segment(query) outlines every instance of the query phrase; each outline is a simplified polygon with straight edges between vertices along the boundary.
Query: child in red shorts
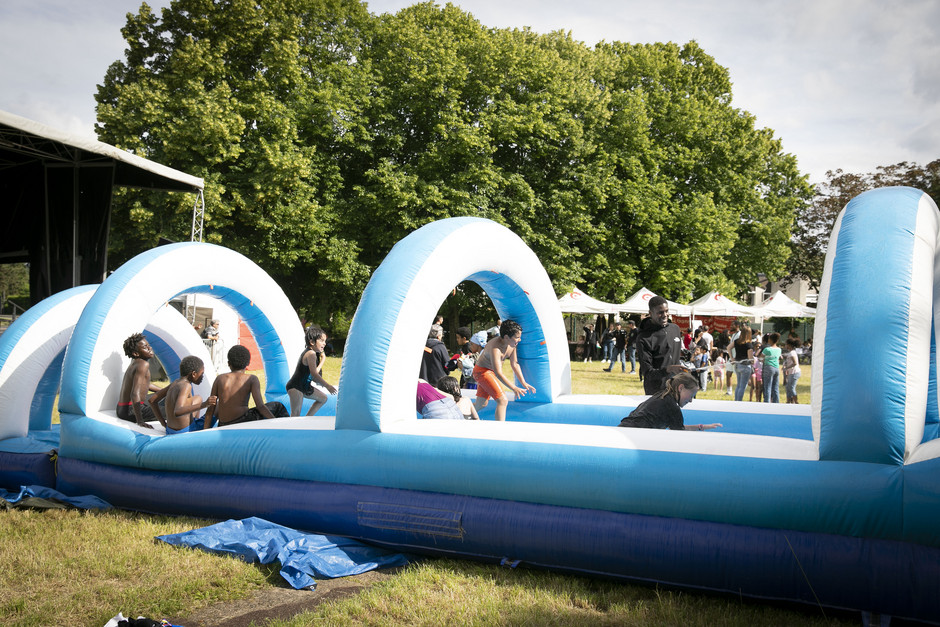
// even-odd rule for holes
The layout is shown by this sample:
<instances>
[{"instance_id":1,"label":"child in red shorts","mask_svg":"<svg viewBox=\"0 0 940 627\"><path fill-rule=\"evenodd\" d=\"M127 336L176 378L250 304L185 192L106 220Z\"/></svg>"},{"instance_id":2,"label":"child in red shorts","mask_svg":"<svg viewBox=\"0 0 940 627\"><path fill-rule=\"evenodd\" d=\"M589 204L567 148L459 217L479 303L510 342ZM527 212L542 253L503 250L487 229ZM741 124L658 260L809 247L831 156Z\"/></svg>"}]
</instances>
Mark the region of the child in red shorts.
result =
<instances>
[{"instance_id":1,"label":"child in red shorts","mask_svg":"<svg viewBox=\"0 0 940 627\"><path fill-rule=\"evenodd\" d=\"M517 360L517 346L522 336L522 328L516 321L506 320L500 326L500 336L489 341L483 349L473 370L473 377L477 384L477 395L474 405L478 411L487 405L490 398L496 399L497 405L494 418L498 421L504 421L508 402L499 383L501 382L514 392L517 397L536 391L534 387L526 383ZM502 371L502 363L507 357L510 361L511 367L517 379L523 386L519 388L506 378Z\"/></svg>"}]
</instances>

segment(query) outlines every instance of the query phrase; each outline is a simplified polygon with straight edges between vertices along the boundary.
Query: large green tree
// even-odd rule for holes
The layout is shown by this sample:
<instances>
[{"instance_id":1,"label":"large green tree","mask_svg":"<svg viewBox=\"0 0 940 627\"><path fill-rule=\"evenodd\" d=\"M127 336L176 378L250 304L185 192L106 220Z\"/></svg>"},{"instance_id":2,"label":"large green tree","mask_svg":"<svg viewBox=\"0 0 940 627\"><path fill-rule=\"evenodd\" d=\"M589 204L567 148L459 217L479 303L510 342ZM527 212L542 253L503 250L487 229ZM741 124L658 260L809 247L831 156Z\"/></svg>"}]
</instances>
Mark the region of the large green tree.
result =
<instances>
[{"instance_id":1,"label":"large green tree","mask_svg":"<svg viewBox=\"0 0 940 627\"><path fill-rule=\"evenodd\" d=\"M29 269L27 265L22 263L15 264L0 264L0 305L5 305L8 298L16 296L29 296Z\"/></svg>"},{"instance_id":2,"label":"large green tree","mask_svg":"<svg viewBox=\"0 0 940 627\"><path fill-rule=\"evenodd\" d=\"M333 205L342 185L336 154L358 135L360 101L368 90L368 82L358 78L357 56L370 18L362 3L342 0L273 0L259 3L248 0L177 0L157 18L145 3L122 31L128 46L124 61L112 64L97 94L100 139L206 179L206 240L234 248L252 258L280 280L296 303L317 300L319 313L350 307L351 297L334 304L333 297L360 290L368 271L356 258L359 242L345 240L334 229ZM174 239L188 239L192 206L184 201L166 207L166 202L150 195L131 198L115 212L115 230L126 234L116 239L118 263L164 235Z\"/></svg>"},{"instance_id":3,"label":"large green tree","mask_svg":"<svg viewBox=\"0 0 940 627\"><path fill-rule=\"evenodd\" d=\"M246 253L281 281L300 310L321 320L350 313L369 274L399 239L425 223L449 216L471 215L494 219L516 232L540 256L558 293L579 285L602 298L621 299L643 285L677 300L714 288L732 292L751 283L759 272L774 277L783 274L793 219L812 191L771 130L758 128L752 115L733 106L729 73L697 45L603 43L591 49L563 32L539 34L527 29L492 29L453 5L417 4L392 15L371 16L362 3L339 0L175 0L159 19L144 4L123 30L128 46L125 59L112 65L98 93L100 138L207 179L206 238ZM118 261L166 236L177 240L188 235L191 204L139 195L123 199L115 218L115 257ZM478 300L461 290L451 306ZM473 253L472 241L454 257Z\"/></svg>"},{"instance_id":4,"label":"large green tree","mask_svg":"<svg viewBox=\"0 0 940 627\"><path fill-rule=\"evenodd\" d=\"M861 193L878 187L895 186L908 186L927 192L940 206L940 160L936 160L923 167L915 163L903 162L894 165L878 167L874 173L860 174L844 172L840 169L827 172L827 180L817 186L813 200L798 211L791 244L792 252L787 264L787 277L806 279L813 288L818 288L821 282L829 238L837 217L846 204Z\"/></svg>"},{"instance_id":5,"label":"large green tree","mask_svg":"<svg viewBox=\"0 0 940 627\"><path fill-rule=\"evenodd\" d=\"M757 129L753 116L733 106L729 73L694 42L681 46L674 44L630 45L616 42L598 46L598 52L609 58L601 78L615 96L615 113L609 131L600 135L609 142L605 151L612 160L610 205L601 224L614 234L614 248L630 252L628 258L620 260L642 284L681 301L713 288L732 292L747 285L759 273L780 276L788 253L787 242L795 210L809 198L812 190L770 129Z\"/></svg>"}]
</instances>

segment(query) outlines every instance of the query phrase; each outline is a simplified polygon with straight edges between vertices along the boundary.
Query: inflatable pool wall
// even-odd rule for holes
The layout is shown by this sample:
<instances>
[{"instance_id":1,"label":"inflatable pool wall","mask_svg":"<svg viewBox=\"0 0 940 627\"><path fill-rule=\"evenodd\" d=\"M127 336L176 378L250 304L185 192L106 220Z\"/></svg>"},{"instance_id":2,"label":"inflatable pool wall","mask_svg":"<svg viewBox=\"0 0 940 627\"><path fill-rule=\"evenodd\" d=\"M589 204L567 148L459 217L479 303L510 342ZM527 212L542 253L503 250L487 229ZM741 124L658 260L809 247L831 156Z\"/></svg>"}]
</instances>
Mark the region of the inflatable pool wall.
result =
<instances>
[{"instance_id":1,"label":"inflatable pool wall","mask_svg":"<svg viewBox=\"0 0 940 627\"><path fill-rule=\"evenodd\" d=\"M151 251L129 262L97 289L76 324L63 363L58 489L71 494L93 493L126 508L224 518L255 515L298 528L350 536L400 548L628 578L933 621L940 617L940 501L936 393L937 262L938 210L927 195L909 188L888 188L859 195L840 214L827 255L814 342L811 415L787 414L773 405L727 403L742 431L676 432L557 422L431 421L415 419L412 391L428 324L449 289L467 278L485 287L502 318L520 319L524 329L520 351L523 372L539 393L515 401L524 416L545 411L557 418L598 401L571 395L566 337L549 279L531 251L512 232L490 221L470 218L445 219L416 230L392 250L365 290L347 339L336 417L282 419L169 437L144 432L105 414L107 386L97 378L130 327L140 326L165 298L195 288L213 292L249 315L264 359L270 397L277 398L302 342L299 324L285 297L247 258L207 244L180 244ZM454 261L446 253L454 241L473 241L481 247L476 259ZM148 284L149 302L129 304L128 286ZM806 437L789 437L785 420L805 423ZM184 277L164 289L154 276ZM185 262L195 275L169 271Z\"/></svg>"},{"instance_id":2,"label":"inflatable pool wall","mask_svg":"<svg viewBox=\"0 0 940 627\"><path fill-rule=\"evenodd\" d=\"M98 285L89 285L69 289L43 300L14 321L0 337L0 487L15 491L22 485L55 486L55 453L59 445L59 426L51 423L53 408L58 394L65 351L75 325ZM171 307L164 305L152 313L143 330L160 362L168 372L177 373L182 356L193 354L202 357L207 369L205 382L195 388L198 393L207 395L216 373L205 347L184 317ZM129 361L122 353L110 359L111 368L108 374L115 382L120 380ZM110 408L116 404L117 390Z\"/></svg>"}]
</instances>

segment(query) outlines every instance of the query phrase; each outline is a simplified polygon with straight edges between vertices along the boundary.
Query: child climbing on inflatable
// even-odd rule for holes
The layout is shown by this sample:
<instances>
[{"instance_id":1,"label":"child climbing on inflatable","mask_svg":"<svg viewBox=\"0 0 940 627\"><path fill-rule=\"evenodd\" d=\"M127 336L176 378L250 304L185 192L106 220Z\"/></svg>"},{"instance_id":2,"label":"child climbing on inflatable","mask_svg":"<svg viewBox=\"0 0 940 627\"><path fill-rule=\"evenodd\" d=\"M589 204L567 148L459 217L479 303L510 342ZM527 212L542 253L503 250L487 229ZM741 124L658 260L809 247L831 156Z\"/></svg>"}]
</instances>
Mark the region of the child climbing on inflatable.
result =
<instances>
[{"instance_id":1,"label":"child climbing on inflatable","mask_svg":"<svg viewBox=\"0 0 940 627\"><path fill-rule=\"evenodd\" d=\"M193 393L193 386L198 385L203 381L205 369L203 361L198 357L190 355L183 358L179 367L180 377L171 383L166 389L166 434L171 435L200 430L203 426L197 422L201 410L215 405L217 400L215 396L210 395L205 401L200 396Z\"/></svg>"},{"instance_id":2,"label":"child climbing on inflatable","mask_svg":"<svg viewBox=\"0 0 940 627\"><path fill-rule=\"evenodd\" d=\"M319 327L314 325L307 328L305 332L306 347L299 359L292 376L286 385L290 403L290 416L299 417L304 398L311 398L315 401L308 411L307 416L313 416L326 403L327 397L321 387L331 394L336 394L336 388L324 380L321 375L322 363L325 357L323 352L327 341L327 334Z\"/></svg>"},{"instance_id":3,"label":"child climbing on inflatable","mask_svg":"<svg viewBox=\"0 0 940 627\"><path fill-rule=\"evenodd\" d=\"M124 374L115 414L119 419L135 423L141 427L154 428L147 422L159 419L162 424L163 418L156 404L166 393L164 389L152 384L150 373L150 359L154 357L154 351L142 333L134 333L123 342L124 354L132 360ZM148 396L151 391L156 394Z\"/></svg>"},{"instance_id":4,"label":"child climbing on inflatable","mask_svg":"<svg viewBox=\"0 0 940 627\"><path fill-rule=\"evenodd\" d=\"M212 384L211 395L217 398L217 404L209 408L205 416L205 429L211 428L213 417L217 414L219 427L265 419L283 418L289 416L289 412L280 401L264 402L258 377L245 371L251 360L250 350L240 345L235 345L229 349L227 357L230 372L218 376ZM249 408L249 397L254 400L255 406Z\"/></svg>"},{"instance_id":5,"label":"child climbing on inflatable","mask_svg":"<svg viewBox=\"0 0 940 627\"><path fill-rule=\"evenodd\" d=\"M419 378L416 393L416 411L421 414L421 418L426 419L464 420L464 416L453 397L422 379Z\"/></svg>"},{"instance_id":6,"label":"child climbing on inflatable","mask_svg":"<svg viewBox=\"0 0 940 627\"><path fill-rule=\"evenodd\" d=\"M438 380L436 384L437 389L452 396L458 408L465 419L480 420L475 408L468 398L463 398L460 386L456 379L447 375Z\"/></svg>"},{"instance_id":7,"label":"child climbing on inflatable","mask_svg":"<svg viewBox=\"0 0 940 627\"><path fill-rule=\"evenodd\" d=\"M526 383L517 359L517 348L522 336L522 327L514 320L504 320L500 326L500 336L489 340L480 355L473 371L473 377L477 382L477 395L474 405L478 411L487 405L490 398L496 399L495 419L500 422L505 420L508 401L500 385L500 381L515 393L516 397L523 396L528 392L536 392L535 388ZM509 359L512 370L522 387L517 386L506 378L502 371L503 359Z\"/></svg>"},{"instance_id":8,"label":"child climbing on inflatable","mask_svg":"<svg viewBox=\"0 0 940 627\"><path fill-rule=\"evenodd\" d=\"M681 409L692 400L699 389L699 384L696 377L690 373L680 373L666 381L665 388L644 401L622 420L618 426L625 427L680 430L700 430L715 429L722 427L721 423L685 425Z\"/></svg>"}]
</instances>

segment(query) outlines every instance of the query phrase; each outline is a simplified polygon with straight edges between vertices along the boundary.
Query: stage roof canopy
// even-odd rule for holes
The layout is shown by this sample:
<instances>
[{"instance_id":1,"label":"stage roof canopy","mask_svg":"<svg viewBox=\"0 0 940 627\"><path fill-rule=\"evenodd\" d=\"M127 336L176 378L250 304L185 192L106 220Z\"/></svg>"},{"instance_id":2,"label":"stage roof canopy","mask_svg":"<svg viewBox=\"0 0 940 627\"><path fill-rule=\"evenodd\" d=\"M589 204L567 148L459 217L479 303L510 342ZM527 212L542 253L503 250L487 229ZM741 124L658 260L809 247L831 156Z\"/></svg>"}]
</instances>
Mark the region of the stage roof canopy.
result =
<instances>
[{"instance_id":1,"label":"stage roof canopy","mask_svg":"<svg viewBox=\"0 0 940 627\"><path fill-rule=\"evenodd\" d=\"M31 299L35 302L69 287L102 281L107 271L107 251L111 209L111 196L114 186L169 191L202 192L204 180L90 138L74 135L4 111L0 112L0 263L29 262Z\"/></svg>"}]
</instances>

